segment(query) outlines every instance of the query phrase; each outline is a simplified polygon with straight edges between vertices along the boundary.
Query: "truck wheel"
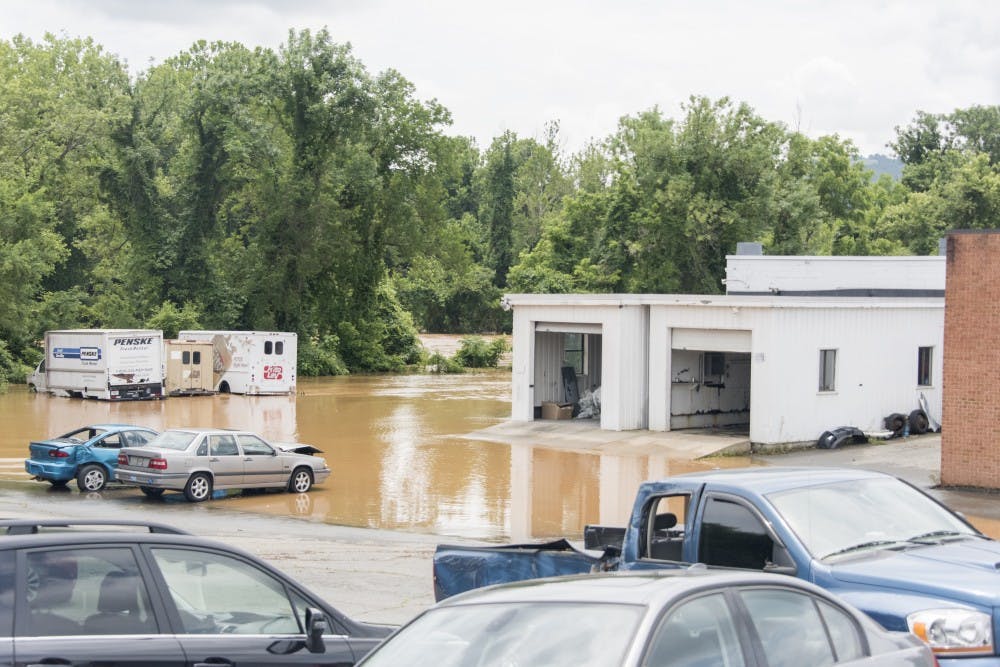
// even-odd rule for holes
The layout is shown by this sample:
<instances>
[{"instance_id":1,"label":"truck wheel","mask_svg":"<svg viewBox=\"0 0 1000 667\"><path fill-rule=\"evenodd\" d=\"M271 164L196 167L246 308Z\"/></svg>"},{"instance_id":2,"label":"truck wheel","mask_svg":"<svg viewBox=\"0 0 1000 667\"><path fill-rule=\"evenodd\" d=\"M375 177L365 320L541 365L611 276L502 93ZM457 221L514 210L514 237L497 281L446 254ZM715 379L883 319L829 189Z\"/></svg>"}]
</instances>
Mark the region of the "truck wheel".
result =
<instances>
[{"instance_id":1,"label":"truck wheel","mask_svg":"<svg viewBox=\"0 0 1000 667\"><path fill-rule=\"evenodd\" d=\"M204 501L211 497L212 493L212 481L209 475L205 473L196 473L190 477L184 489L184 494L188 501L193 502L199 502Z\"/></svg>"},{"instance_id":2,"label":"truck wheel","mask_svg":"<svg viewBox=\"0 0 1000 667\"><path fill-rule=\"evenodd\" d=\"M160 488L145 486L141 486L140 489L142 493L151 498L157 498L161 497L164 493L164 489Z\"/></svg>"},{"instance_id":3,"label":"truck wheel","mask_svg":"<svg viewBox=\"0 0 1000 667\"><path fill-rule=\"evenodd\" d=\"M77 486L81 492L91 492L103 490L107 483L107 473L101 465L90 464L82 467L78 472L76 478Z\"/></svg>"},{"instance_id":4,"label":"truck wheel","mask_svg":"<svg viewBox=\"0 0 1000 667\"><path fill-rule=\"evenodd\" d=\"M929 425L929 421L925 413L920 409L916 409L911 412L908 419L911 434L923 434L927 432Z\"/></svg>"},{"instance_id":5,"label":"truck wheel","mask_svg":"<svg viewBox=\"0 0 1000 667\"><path fill-rule=\"evenodd\" d=\"M311 471L305 467L295 468L289 481L288 490L291 493L304 493L310 490L313 483L313 476Z\"/></svg>"}]
</instances>

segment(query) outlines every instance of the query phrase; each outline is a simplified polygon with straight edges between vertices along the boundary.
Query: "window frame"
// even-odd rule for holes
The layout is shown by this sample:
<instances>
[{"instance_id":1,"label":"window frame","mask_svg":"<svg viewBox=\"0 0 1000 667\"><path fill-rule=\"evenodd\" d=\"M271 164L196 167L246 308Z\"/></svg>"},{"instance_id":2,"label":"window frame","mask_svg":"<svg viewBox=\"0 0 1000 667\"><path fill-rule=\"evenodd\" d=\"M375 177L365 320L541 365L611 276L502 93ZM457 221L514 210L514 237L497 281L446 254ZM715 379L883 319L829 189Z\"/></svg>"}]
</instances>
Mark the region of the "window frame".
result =
<instances>
[{"instance_id":1,"label":"window frame","mask_svg":"<svg viewBox=\"0 0 1000 667\"><path fill-rule=\"evenodd\" d=\"M687 604L706 598L714 596L720 597L728 611L733 630L736 636L739 653L745 667L759 663L753 654L755 649L754 638L750 633L746 610L734 596L734 591L721 588L708 588L695 591L671 602L656 618L655 625L650 631L647 637L640 663L641 667L651 667L649 661L657 640L665 625L676 611Z\"/></svg>"},{"instance_id":2,"label":"window frame","mask_svg":"<svg viewBox=\"0 0 1000 667\"><path fill-rule=\"evenodd\" d=\"M774 547L779 548L786 558L788 562L780 562L768 559L774 565L780 567L789 567L797 573L798 567L787 546L775 532L769 520L762 514L758 508L741 497L727 493L710 491L706 493L699 502L702 507L698 510L697 525L697 533L695 549L695 561L716 567L731 567L756 571L769 571L763 568L757 568L735 565L715 565L707 563L703 556L704 529L706 522L706 514L709 510L712 502L716 500L733 504L745 509L756 519L772 542L772 556L775 556Z\"/></svg>"},{"instance_id":3,"label":"window frame","mask_svg":"<svg viewBox=\"0 0 1000 667\"><path fill-rule=\"evenodd\" d=\"M739 612L747 638L766 659L766 654L763 640L754 621L755 617L750 611L742 597L743 593L757 591L777 591L799 595L809 599L816 613L833 656L833 666L845 662L851 662L871 657L872 653L867 632L856 616L838 602L816 593L792 586L769 584L759 585L741 585L729 591L731 603L739 608ZM859 642L861 656L853 658L841 658L839 652L822 609L822 603L835 610L848 620Z\"/></svg>"},{"instance_id":4,"label":"window frame","mask_svg":"<svg viewBox=\"0 0 1000 667\"><path fill-rule=\"evenodd\" d=\"M933 386L933 354L934 346L919 346L917 356L917 387L929 387Z\"/></svg>"},{"instance_id":5,"label":"window frame","mask_svg":"<svg viewBox=\"0 0 1000 667\"><path fill-rule=\"evenodd\" d=\"M587 346L588 334L573 332L564 332L562 344L562 361L564 366L572 366L577 375L586 375L588 370L587 356ZM580 342L578 347L570 347L570 341L578 335ZM579 354L579 362L570 358L571 353L574 355Z\"/></svg>"},{"instance_id":6,"label":"window frame","mask_svg":"<svg viewBox=\"0 0 1000 667\"><path fill-rule=\"evenodd\" d=\"M130 636L141 637L162 636L168 632L164 610L159 601L159 582L156 575L149 571L145 555L141 547L134 543L109 542L104 544L69 543L44 546L29 546L17 550L15 571L22 575L17 577L15 584L14 619L13 635L15 639L31 639L40 635L27 634L32 629L28 618L31 606L28 597L28 583L26 574L28 570L29 558L35 554L60 552L73 553L78 567L80 556L90 552L100 552L117 551L131 554L131 565L140 585L137 594L141 599L139 603L146 611L152 627L149 632L138 633ZM56 641L70 640L85 641L110 636L106 633L92 634L85 631L82 626L78 634L54 635ZM81 574L77 573L74 588ZM95 599L95 609L99 601Z\"/></svg>"},{"instance_id":7,"label":"window frame","mask_svg":"<svg viewBox=\"0 0 1000 667\"><path fill-rule=\"evenodd\" d=\"M821 348L819 351L819 363L818 392L823 393L831 393L836 392L837 388L836 380L837 372L838 348Z\"/></svg>"}]
</instances>

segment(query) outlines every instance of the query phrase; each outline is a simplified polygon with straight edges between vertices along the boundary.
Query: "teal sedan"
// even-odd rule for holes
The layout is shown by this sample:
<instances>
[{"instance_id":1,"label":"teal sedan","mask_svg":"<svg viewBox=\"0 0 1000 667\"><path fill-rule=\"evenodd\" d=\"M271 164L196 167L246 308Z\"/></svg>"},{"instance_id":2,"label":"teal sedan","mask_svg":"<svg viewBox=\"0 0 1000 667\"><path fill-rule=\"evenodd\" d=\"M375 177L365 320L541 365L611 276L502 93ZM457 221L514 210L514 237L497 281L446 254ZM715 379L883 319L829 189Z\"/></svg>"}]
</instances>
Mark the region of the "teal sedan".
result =
<instances>
[{"instance_id":1,"label":"teal sedan","mask_svg":"<svg viewBox=\"0 0 1000 667\"><path fill-rule=\"evenodd\" d=\"M25 460L25 471L35 479L46 482L56 487L66 486L74 478L81 492L101 491L105 487L117 465L119 452L122 447L133 446L142 446L157 435L157 431L145 427L120 424L95 424L82 427L63 435L45 440L33 441L29 444L30 457Z\"/></svg>"}]
</instances>

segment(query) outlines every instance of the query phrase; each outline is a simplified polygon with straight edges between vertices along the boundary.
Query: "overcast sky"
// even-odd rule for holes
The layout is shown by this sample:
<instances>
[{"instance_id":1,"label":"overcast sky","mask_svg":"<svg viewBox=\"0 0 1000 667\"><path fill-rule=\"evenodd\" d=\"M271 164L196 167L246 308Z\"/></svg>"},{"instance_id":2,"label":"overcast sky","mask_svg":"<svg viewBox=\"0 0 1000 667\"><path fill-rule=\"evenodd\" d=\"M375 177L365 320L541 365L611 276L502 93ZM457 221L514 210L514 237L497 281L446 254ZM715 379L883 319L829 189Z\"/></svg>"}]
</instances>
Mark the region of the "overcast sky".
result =
<instances>
[{"instance_id":1,"label":"overcast sky","mask_svg":"<svg viewBox=\"0 0 1000 667\"><path fill-rule=\"evenodd\" d=\"M418 98L435 98L452 112L454 124L448 133L474 136L483 148L506 129L525 137L541 138L545 122L559 120L563 147L570 152L614 132L619 118L658 106L670 117L682 116L680 105L693 94L748 102L761 116L815 136L834 133L853 140L864 154L886 152L896 126L910 122L916 111L949 112L959 107L1000 104L1000 3L993 0L798 0L502 0L259 0L253 3L224 0L1 0L0 38L22 33L37 40L46 32L89 37L126 60L135 73L178 53L199 39L232 41L275 48L286 41L289 29L329 29L336 42L347 42L372 74L392 67L416 85Z\"/></svg>"}]
</instances>

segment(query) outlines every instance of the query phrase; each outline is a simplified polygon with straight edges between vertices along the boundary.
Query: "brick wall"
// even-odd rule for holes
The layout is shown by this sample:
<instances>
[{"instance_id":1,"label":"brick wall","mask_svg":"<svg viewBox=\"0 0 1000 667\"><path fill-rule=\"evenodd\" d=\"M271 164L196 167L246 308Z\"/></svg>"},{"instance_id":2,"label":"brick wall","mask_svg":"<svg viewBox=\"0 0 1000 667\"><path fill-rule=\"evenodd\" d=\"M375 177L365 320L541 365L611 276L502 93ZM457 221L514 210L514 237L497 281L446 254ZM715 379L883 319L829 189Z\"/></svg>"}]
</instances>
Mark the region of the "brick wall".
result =
<instances>
[{"instance_id":1,"label":"brick wall","mask_svg":"<svg viewBox=\"0 0 1000 667\"><path fill-rule=\"evenodd\" d=\"M1000 230L953 232L947 239L946 281L944 331L941 483L945 485L990 488L1000 488Z\"/></svg>"}]
</instances>

